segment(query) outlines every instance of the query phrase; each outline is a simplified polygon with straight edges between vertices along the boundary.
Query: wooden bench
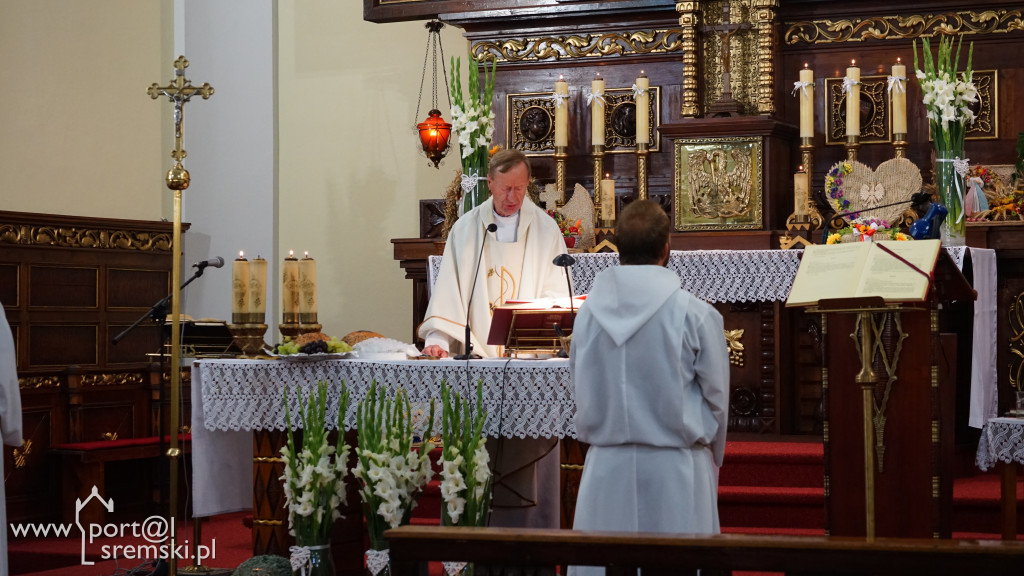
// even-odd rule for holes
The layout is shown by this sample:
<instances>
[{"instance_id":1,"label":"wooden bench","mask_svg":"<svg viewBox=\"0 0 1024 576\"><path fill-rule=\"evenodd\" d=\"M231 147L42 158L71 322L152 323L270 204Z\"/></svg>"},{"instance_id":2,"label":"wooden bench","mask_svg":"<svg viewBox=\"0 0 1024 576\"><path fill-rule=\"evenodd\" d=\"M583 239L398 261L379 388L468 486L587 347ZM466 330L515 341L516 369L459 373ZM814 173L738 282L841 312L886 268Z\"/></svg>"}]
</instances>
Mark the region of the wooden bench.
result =
<instances>
[{"instance_id":1,"label":"wooden bench","mask_svg":"<svg viewBox=\"0 0 1024 576\"><path fill-rule=\"evenodd\" d=\"M85 502L91 494L94 485L101 497L105 497L105 465L110 462L153 459L161 456L159 436L138 438L61 444L52 446L50 452L60 460L61 480L61 511L63 522L72 524L76 519L76 499ZM91 504L82 510L78 520L84 525L105 523L106 512L102 505ZM191 435L179 435L179 449L184 453L191 453ZM164 454L169 447L169 437L164 436Z\"/></svg>"},{"instance_id":2,"label":"wooden bench","mask_svg":"<svg viewBox=\"0 0 1024 576\"><path fill-rule=\"evenodd\" d=\"M654 574L692 574L699 568L703 574L729 574L731 570L782 572L789 574L846 574L948 576L967 574L1016 575L1024 574L1024 542L959 540L877 538L871 541L861 538L737 535L673 535L538 529L478 528L423 526L403 526L384 533L390 545L391 576L414 576L425 561L465 561L476 563L475 575L514 574L522 576L554 574L556 565L606 566L608 576L635 575L638 568L647 576Z\"/></svg>"}]
</instances>

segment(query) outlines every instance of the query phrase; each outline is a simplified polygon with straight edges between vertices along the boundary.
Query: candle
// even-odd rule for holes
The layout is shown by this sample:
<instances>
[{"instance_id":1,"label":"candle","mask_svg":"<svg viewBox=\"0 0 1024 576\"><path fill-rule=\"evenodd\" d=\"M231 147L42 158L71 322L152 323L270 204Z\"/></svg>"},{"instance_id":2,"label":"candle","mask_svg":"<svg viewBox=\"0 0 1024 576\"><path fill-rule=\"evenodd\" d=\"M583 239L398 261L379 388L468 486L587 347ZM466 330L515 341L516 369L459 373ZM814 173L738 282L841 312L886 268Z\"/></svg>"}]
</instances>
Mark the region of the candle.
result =
<instances>
[{"instance_id":1,"label":"candle","mask_svg":"<svg viewBox=\"0 0 1024 576\"><path fill-rule=\"evenodd\" d=\"M635 86L637 87L639 93L636 97L636 140L637 144L646 144L650 142L649 131L649 80L642 70L640 75L636 80Z\"/></svg>"},{"instance_id":2,"label":"candle","mask_svg":"<svg viewBox=\"0 0 1024 576\"><path fill-rule=\"evenodd\" d=\"M604 179L601 180L601 198L602 216L605 221L614 221L616 213L615 209L615 183L613 179L610 179L610 175L606 174Z\"/></svg>"},{"instance_id":3,"label":"candle","mask_svg":"<svg viewBox=\"0 0 1024 576\"><path fill-rule=\"evenodd\" d=\"M244 252L240 251L238 257L234 260L232 268L232 287L233 291L232 304L232 323L237 324L242 324L247 323L247 317L249 306L249 282L250 272L249 263L244 256Z\"/></svg>"},{"instance_id":4,"label":"candle","mask_svg":"<svg viewBox=\"0 0 1024 576\"><path fill-rule=\"evenodd\" d=\"M897 63L892 66L892 76L894 79L890 94L892 101L893 132L897 134L907 134L906 91L907 82L906 73L906 65L902 64L901 59L898 58Z\"/></svg>"},{"instance_id":5,"label":"candle","mask_svg":"<svg viewBox=\"0 0 1024 576\"><path fill-rule=\"evenodd\" d=\"M603 146L605 143L605 105L604 100L605 82L598 72L592 83L591 89L592 99L591 103L592 119L592 145L597 146Z\"/></svg>"},{"instance_id":6,"label":"candle","mask_svg":"<svg viewBox=\"0 0 1024 576\"><path fill-rule=\"evenodd\" d=\"M798 89L798 95L800 106L800 138L813 138L814 134L814 101L813 97L814 85L814 81L813 70L809 69L805 62L804 68L799 73L799 79L800 85Z\"/></svg>"},{"instance_id":7,"label":"candle","mask_svg":"<svg viewBox=\"0 0 1024 576\"><path fill-rule=\"evenodd\" d=\"M794 175L794 214L801 215L805 214L808 195L808 175L804 170L802 164Z\"/></svg>"},{"instance_id":8,"label":"candle","mask_svg":"<svg viewBox=\"0 0 1024 576\"><path fill-rule=\"evenodd\" d=\"M568 127L567 108L568 110L568 84L561 74L559 79L555 84L555 138L554 145L557 147L566 147L568 143L567 131Z\"/></svg>"},{"instance_id":9,"label":"candle","mask_svg":"<svg viewBox=\"0 0 1024 576\"><path fill-rule=\"evenodd\" d=\"M298 284L300 296L299 303L299 309L300 323L316 323L316 319L318 310L315 260L310 257L307 251L304 256L298 263Z\"/></svg>"},{"instance_id":10,"label":"candle","mask_svg":"<svg viewBox=\"0 0 1024 576\"><path fill-rule=\"evenodd\" d=\"M298 260L294 257L294 252L290 250L289 255L284 261L282 268L282 298L283 322L287 324L293 324L298 323L299 303L299 273Z\"/></svg>"},{"instance_id":11,"label":"candle","mask_svg":"<svg viewBox=\"0 0 1024 576\"><path fill-rule=\"evenodd\" d=\"M267 261L258 255L258 256L249 263L249 313L255 315L254 321L261 324L265 321L266 301Z\"/></svg>"},{"instance_id":12,"label":"candle","mask_svg":"<svg viewBox=\"0 0 1024 576\"><path fill-rule=\"evenodd\" d=\"M846 105L846 136L860 135L860 68L855 66L855 61L851 61L851 66L847 68L844 86L848 87Z\"/></svg>"}]
</instances>

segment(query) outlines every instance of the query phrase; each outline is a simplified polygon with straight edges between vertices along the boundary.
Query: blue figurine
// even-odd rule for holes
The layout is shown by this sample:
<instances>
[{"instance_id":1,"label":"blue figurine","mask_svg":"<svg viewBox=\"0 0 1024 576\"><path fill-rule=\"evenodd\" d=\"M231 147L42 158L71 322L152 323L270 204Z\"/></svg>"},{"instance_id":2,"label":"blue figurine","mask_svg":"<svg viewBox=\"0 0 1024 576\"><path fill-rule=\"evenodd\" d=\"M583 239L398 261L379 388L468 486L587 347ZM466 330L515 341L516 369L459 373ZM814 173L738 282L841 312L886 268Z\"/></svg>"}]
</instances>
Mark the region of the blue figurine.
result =
<instances>
[{"instance_id":1,"label":"blue figurine","mask_svg":"<svg viewBox=\"0 0 1024 576\"><path fill-rule=\"evenodd\" d=\"M936 239L940 238L940 228L942 223L948 214L948 210L942 204L936 203L932 203L925 215L911 224L909 228L909 233L915 240Z\"/></svg>"}]
</instances>

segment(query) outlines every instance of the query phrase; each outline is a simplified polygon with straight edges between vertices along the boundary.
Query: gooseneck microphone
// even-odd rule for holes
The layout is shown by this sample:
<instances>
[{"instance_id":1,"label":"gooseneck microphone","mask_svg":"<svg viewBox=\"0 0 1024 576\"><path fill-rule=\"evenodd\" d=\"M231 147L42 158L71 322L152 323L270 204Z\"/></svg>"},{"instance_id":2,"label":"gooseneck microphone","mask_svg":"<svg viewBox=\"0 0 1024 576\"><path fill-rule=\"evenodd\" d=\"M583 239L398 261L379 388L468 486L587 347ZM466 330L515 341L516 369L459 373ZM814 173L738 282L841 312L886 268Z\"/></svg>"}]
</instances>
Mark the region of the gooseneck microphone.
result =
<instances>
[{"instance_id":1,"label":"gooseneck microphone","mask_svg":"<svg viewBox=\"0 0 1024 576\"><path fill-rule=\"evenodd\" d=\"M568 268L575 263L575 259L570 254L565 253L557 255L553 260L553 264L564 269L568 288L570 308L570 319L574 320L573 293ZM554 329L556 333L560 338L564 338L564 333L560 325L555 324ZM559 350L557 356L563 358L568 357L568 352L564 347Z\"/></svg>"},{"instance_id":2,"label":"gooseneck microphone","mask_svg":"<svg viewBox=\"0 0 1024 576\"><path fill-rule=\"evenodd\" d=\"M491 223L486 228L478 256L471 289L467 303L467 307L464 344L464 353L453 357L457 360L468 360L472 358L480 358L472 353L471 332L470 316L472 299L474 294L484 249L489 233L494 233L497 229L496 223Z\"/></svg>"},{"instance_id":3,"label":"gooseneck microphone","mask_svg":"<svg viewBox=\"0 0 1024 576\"><path fill-rule=\"evenodd\" d=\"M219 268L223 267L225 262L223 258L219 256L213 258L195 263L192 267L197 268L201 270L207 267L212 267Z\"/></svg>"}]
</instances>

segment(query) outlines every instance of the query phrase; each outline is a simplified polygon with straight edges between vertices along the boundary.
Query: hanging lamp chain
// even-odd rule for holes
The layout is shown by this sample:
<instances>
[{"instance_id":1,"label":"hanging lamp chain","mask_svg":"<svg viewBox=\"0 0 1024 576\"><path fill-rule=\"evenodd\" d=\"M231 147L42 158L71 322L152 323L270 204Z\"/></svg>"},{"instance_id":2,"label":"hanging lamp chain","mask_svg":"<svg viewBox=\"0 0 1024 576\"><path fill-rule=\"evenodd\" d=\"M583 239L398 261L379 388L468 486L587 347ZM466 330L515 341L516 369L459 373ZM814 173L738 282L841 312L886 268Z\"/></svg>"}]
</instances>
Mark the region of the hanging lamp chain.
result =
<instances>
[{"instance_id":1,"label":"hanging lamp chain","mask_svg":"<svg viewBox=\"0 0 1024 576\"><path fill-rule=\"evenodd\" d=\"M445 26L442 22L435 20L428 22L425 26L428 30L428 38L425 53L416 113L414 117L414 126L418 123L427 67L428 58L432 60L432 90L431 109L437 109L438 101L438 77L437 73L438 61L438 52L440 52L442 69L448 100L449 108L451 108L451 101L450 94L447 89L448 83L447 71L444 61L444 54L439 31Z\"/></svg>"}]
</instances>

